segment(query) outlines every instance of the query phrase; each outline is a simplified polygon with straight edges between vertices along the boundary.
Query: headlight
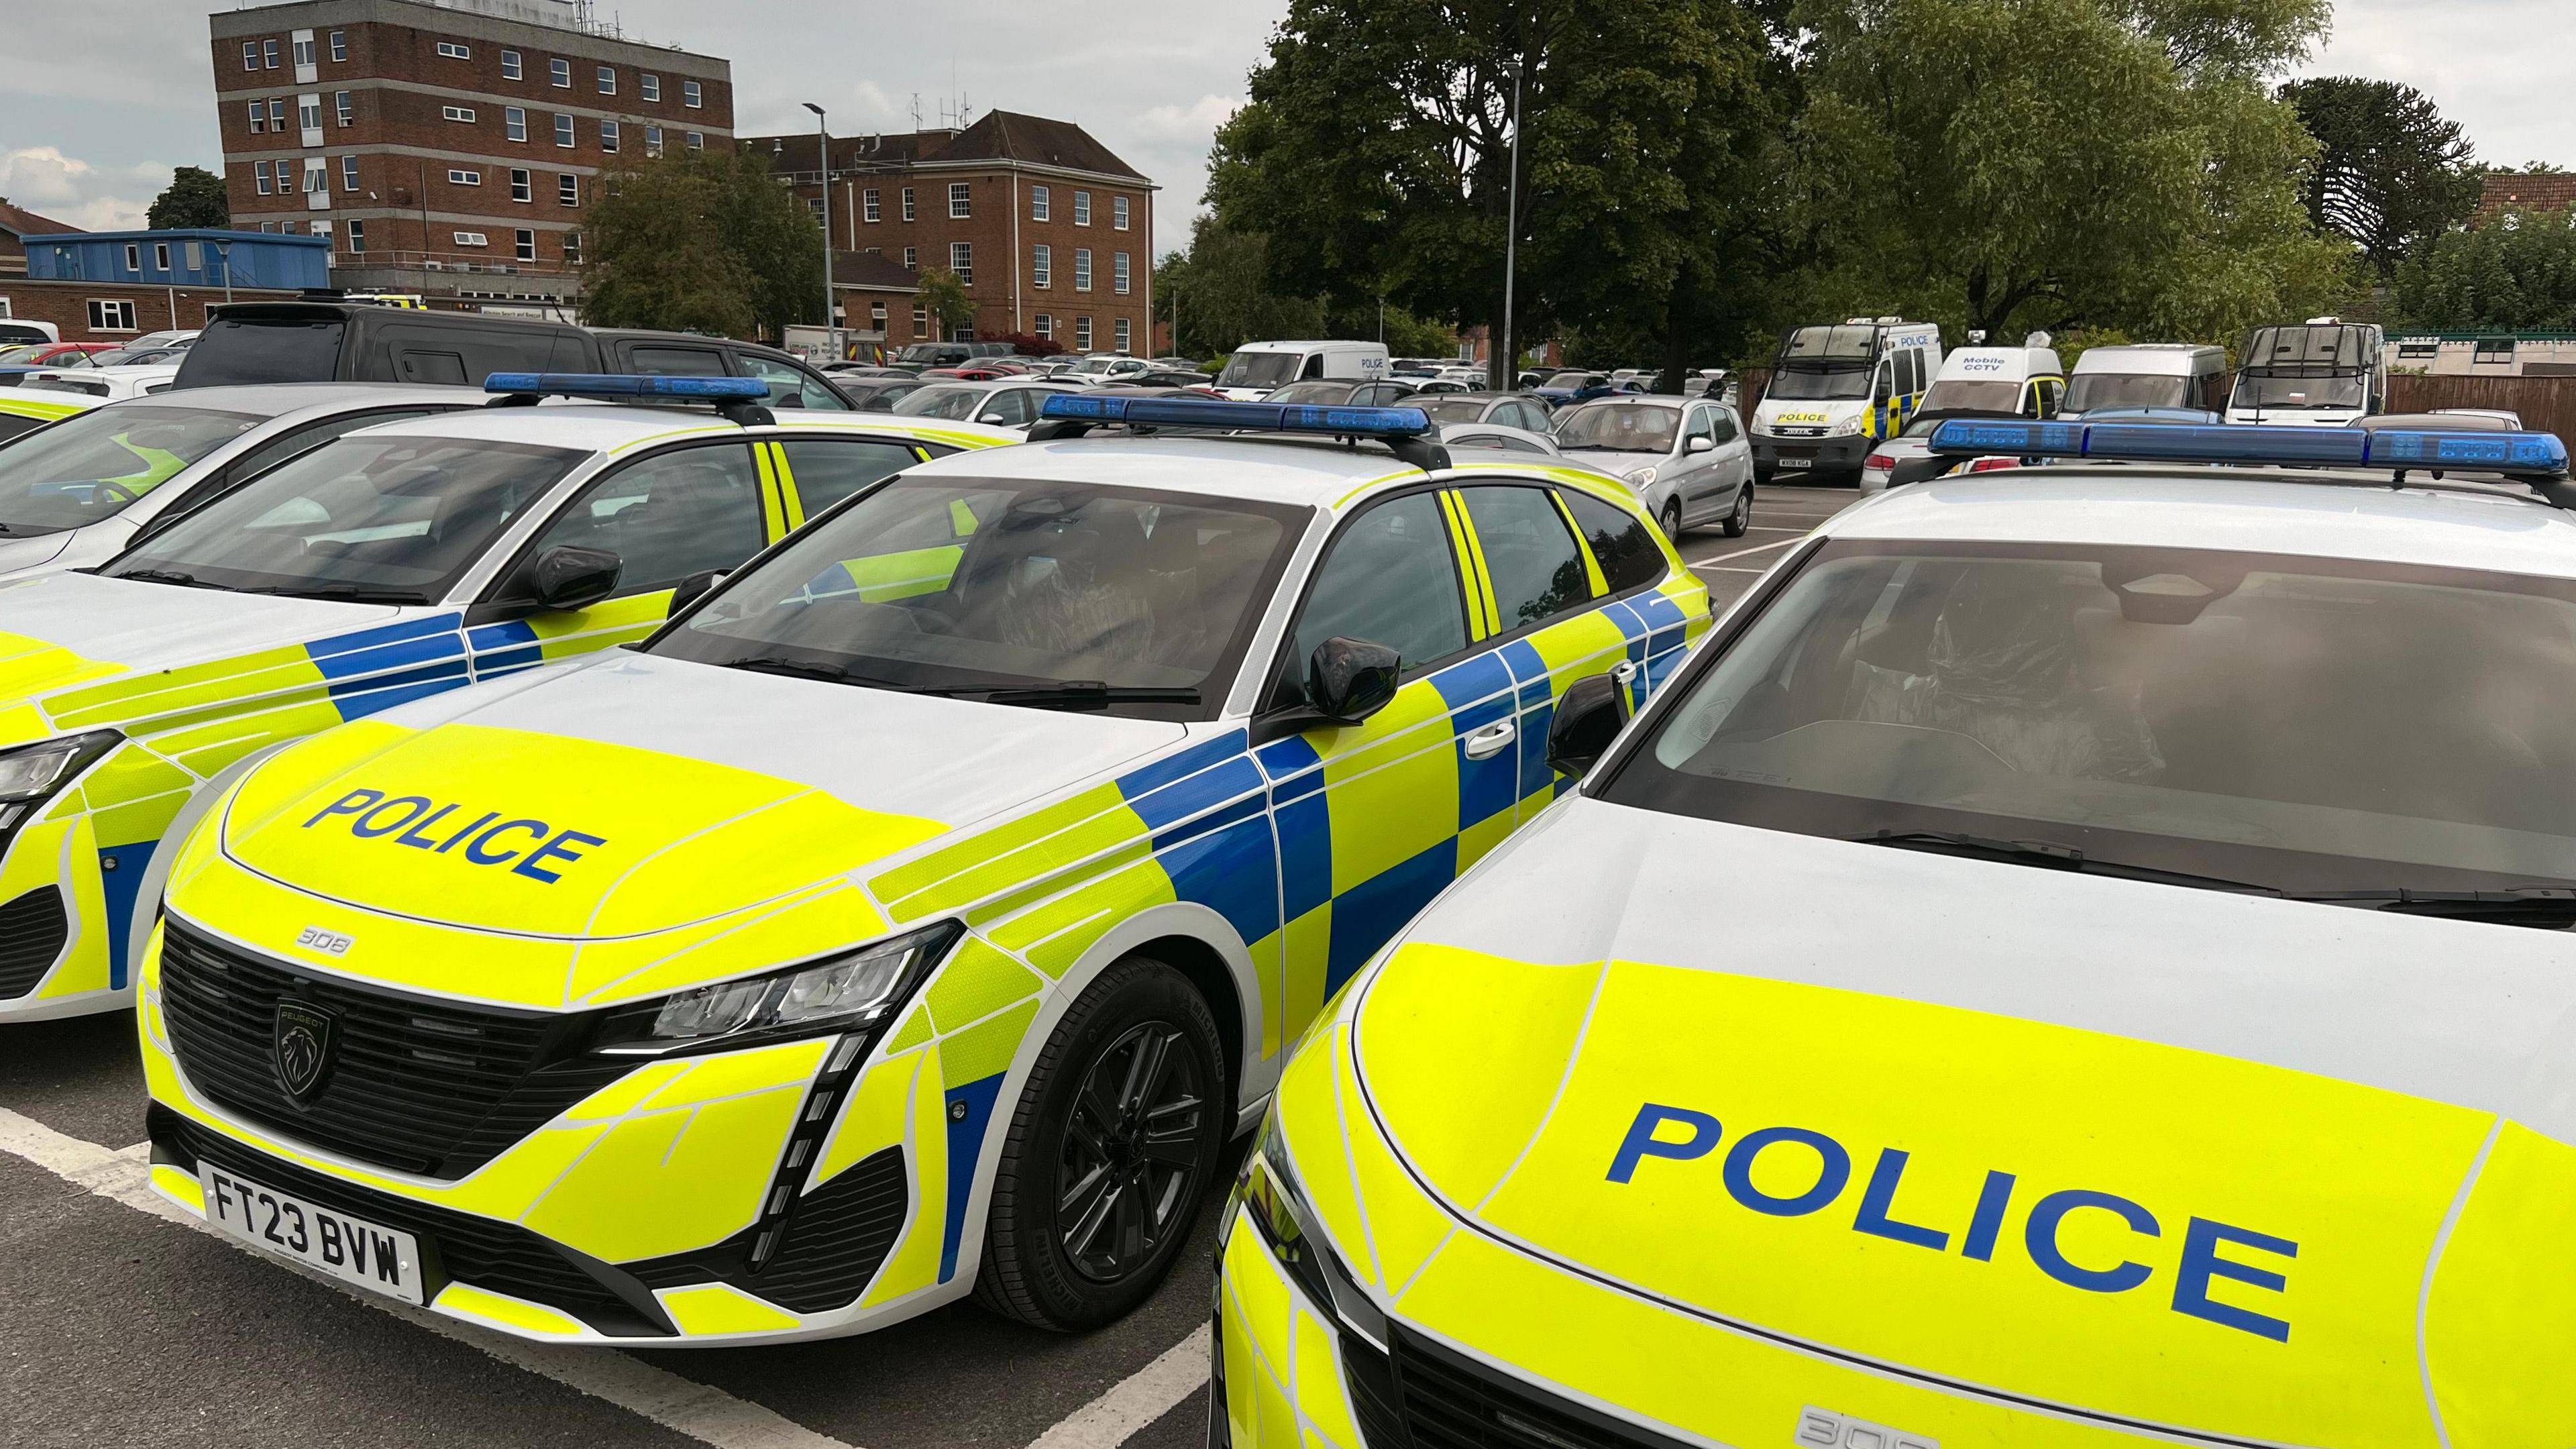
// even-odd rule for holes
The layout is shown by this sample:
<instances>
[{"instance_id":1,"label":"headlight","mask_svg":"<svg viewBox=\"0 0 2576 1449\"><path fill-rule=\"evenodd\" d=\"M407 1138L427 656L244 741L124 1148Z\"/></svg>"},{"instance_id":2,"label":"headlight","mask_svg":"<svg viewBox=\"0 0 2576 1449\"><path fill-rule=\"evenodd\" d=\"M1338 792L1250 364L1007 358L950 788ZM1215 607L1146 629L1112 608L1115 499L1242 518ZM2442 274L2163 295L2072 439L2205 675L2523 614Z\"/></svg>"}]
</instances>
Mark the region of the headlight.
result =
<instances>
[{"instance_id":1,"label":"headlight","mask_svg":"<svg viewBox=\"0 0 2576 1449\"><path fill-rule=\"evenodd\" d=\"M1298 1284L1310 1301L1383 1350L1388 1342L1388 1325L1382 1312L1368 1299L1317 1226L1318 1220L1290 1161L1274 1103L1255 1150L1249 1155L1219 1226L1220 1259L1238 1207L1250 1218L1273 1256Z\"/></svg>"},{"instance_id":2,"label":"headlight","mask_svg":"<svg viewBox=\"0 0 2576 1449\"><path fill-rule=\"evenodd\" d=\"M1862 414L1836 422L1831 429L1831 436L1852 436L1862 433L1868 421L1867 414Z\"/></svg>"},{"instance_id":3,"label":"headlight","mask_svg":"<svg viewBox=\"0 0 2576 1449\"><path fill-rule=\"evenodd\" d=\"M961 933L953 921L943 923L837 956L770 974L695 988L619 1011L604 1027L601 1051L623 1055L660 1055L686 1051L733 1048L764 1041L827 1034L881 1025L910 995L914 987L947 952Z\"/></svg>"},{"instance_id":4,"label":"headlight","mask_svg":"<svg viewBox=\"0 0 2576 1449\"><path fill-rule=\"evenodd\" d=\"M1653 484L1658 475L1656 467L1648 466L1635 470L1627 475L1628 481L1639 488Z\"/></svg>"},{"instance_id":5,"label":"headlight","mask_svg":"<svg viewBox=\"0 0 2576 1449\"><path fill-rule=\"evenodd\" d=\"M48 797L56 787L118 742L121 737L114 731L102 731L29 745L0 754L0 803L34 802Z\"/></svg>"}]
</instances>

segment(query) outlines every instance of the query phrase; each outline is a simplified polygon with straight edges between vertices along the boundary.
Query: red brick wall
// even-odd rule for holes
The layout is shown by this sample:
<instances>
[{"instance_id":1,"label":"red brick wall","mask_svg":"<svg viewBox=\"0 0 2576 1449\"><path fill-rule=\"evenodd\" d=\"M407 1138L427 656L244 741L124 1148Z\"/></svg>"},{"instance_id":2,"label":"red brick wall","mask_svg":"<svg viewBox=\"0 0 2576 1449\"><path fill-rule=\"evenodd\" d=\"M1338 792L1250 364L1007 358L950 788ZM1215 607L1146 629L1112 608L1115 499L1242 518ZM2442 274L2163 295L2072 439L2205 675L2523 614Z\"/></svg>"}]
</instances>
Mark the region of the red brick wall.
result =
<instances>
[{"instance_id":1,"label":"red brick wall","mask_svg":"<svg viewBox=\"0 0 2576 1449\"><path fill-rule=\"evenodd\" d=\"M10 316L20 320L41 320L57 325L62 341L127 341L142 333L177 328L203 327L208 308L222 305L227 299L222 289L180 288L174 291L157 286L83 282L32 281L14 276L0 280L0 299L6 299ZM94 299L132 301L136 326L131 330L94 330L90 325L88 302ZM236 288L232 300L241 301L293 299L296 293Z\"/></svg>"}]
</instances>

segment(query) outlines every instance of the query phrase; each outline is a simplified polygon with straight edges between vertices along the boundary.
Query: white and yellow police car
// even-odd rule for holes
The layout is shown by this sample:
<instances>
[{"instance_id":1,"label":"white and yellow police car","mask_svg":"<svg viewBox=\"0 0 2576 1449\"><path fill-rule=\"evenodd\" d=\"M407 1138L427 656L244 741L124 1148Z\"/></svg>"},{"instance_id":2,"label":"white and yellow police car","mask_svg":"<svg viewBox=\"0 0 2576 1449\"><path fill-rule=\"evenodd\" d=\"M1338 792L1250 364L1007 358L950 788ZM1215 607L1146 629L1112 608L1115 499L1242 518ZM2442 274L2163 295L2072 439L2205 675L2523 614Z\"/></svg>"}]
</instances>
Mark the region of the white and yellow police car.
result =
<instances>
[{"instance_id":1,"label":"white and yellow police car","mask_svg":"<svg viewBox=\"0 0 2576 1449\"><path fill-rule=\"evenodd\" d=\"M539 378L520 374L493 383L499 402L532 404L552 393L646 400L715 397L731 417L657 406L502 406L428 416L351 432L143 532L104 567L0 581L0 1024L117 1009L131 1002L131 948L147 936L168 858L160 842L189 822L201 797L263 750L403 702L648 634L683 578L737 564L817 510L880 477L936 454L1016 439L997 430L854 415L805 415L783 425L740 397L758 384L738 379ZM230 437L257 419L176 400L206 431ZM46 448L51 429L0 450L0 471L21 450ZM103 408L61 426L74 429L157 401ZM98 442L130 457L130 427Z\"/></svg>"},{"instance_id":2,"label":"white and yellow police car","mask_svg":"<svg viewBox=\"0 0 2576 1449\"><path fill-rule=\"evenodd\" d=\"M1607 676L1644 695L1708 624L1704 594L1621 483L1543 459L1459 463L1437 449L1421 411L1062 394L1031 444L909 468L760 557L637 649L384 712L279 752L227 790L176 860L140 1008L157 1189L252 1241L437 1311L538 1339L637 1344L774 1341L865 1331L966 1295L1055 1329L1097 1324L1144 1297L1179 1252L1227 1136L1257 1120L1288 1046L1334 988L1424 904L1557 794L1535 744L1568 685ZM1110 423L1197 435L1072 437Z\"/></svg>"},{"instance_id":3,"label":"white and yellow police car","mask_svg":"<svg viewBox=\"0 0 2576 1449\"><path fill-rule=\"evenodd\" d=\"M1633 1449L1673 1446L2507 1446L2576 1441L2576 1050L2576 495L2552 436L1952 422L1943 451L2078 461L1913 485L1840 514L1782 564L1613 745L1619 702L1589 689L1559 707L1553 758L1583 785L1433 906L1327 1010L1287 1069L1222 1244L1215 1444ZM2518 472L2550 499L2435 481L2426 469Z\"/></svg>"}]
</instances>

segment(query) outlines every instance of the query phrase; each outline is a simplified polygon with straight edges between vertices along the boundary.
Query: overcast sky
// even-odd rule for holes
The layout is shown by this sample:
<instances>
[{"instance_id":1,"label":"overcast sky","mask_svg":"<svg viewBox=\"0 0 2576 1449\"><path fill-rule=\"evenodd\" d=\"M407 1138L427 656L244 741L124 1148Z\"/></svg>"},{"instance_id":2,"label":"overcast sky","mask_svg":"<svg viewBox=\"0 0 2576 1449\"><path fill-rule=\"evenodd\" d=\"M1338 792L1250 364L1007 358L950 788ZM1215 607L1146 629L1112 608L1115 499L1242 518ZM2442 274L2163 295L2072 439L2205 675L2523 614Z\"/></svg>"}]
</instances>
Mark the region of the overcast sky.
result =
<instances>
[{"instance_id":1,"label":"overcast sky","mask_svg":"<svg viewBox=\"0 0 2576 1449\"><path fill-rule=\"evenodd\" d=\"M1204 182L1205 153L1214 129L1242 99L1244 74L1260 57L1283 0L1124 0L1117 5L1001 0L924 7L865 0L599 0L598 10L637 38L725 56L733 62L740 128L746 135L809 128L804 100L827 106L835 134L911 129L915 95L927 124L960 94L974 114L997 107L1076 121L1163 187L1157 214L1157 251L1181 245ZM204 0L7 0L10 65L0 69L0 196L65 222L99 229L136 226L175 165L219 162ZM2482 159L2512 165L2540 158L2576 167L2576 110L2565 103L2564 57L2576 44L2576 4L2556 0L2341 0L2334 37L2303 71L2396 78L2420 86L2469 131Z\"/></svg>"}]
</instances>

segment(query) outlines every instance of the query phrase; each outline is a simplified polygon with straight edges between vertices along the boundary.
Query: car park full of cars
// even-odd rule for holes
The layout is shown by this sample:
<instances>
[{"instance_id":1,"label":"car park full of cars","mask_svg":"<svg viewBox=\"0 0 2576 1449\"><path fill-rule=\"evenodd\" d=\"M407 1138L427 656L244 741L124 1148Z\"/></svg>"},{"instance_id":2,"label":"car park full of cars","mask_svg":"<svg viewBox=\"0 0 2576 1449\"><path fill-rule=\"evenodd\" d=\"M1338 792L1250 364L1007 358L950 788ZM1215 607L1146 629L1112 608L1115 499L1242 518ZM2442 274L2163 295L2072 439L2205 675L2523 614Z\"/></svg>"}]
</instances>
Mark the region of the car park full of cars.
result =
<instances>
[{"instance_id":1,"label":"car park full of cars","mask_svg":"<svg viewBox=\"0 0 2576 1449\"><path fill-rule=\"evenodd\" d=\"M631 652L375 712L230 776L175 862L138 1013L151 1092L154 1187L238 1233L238 1201L289 1203L337 1237L268 1247L374 1291L527 1339L655 1345L774 1342L864 1331L966 1296L1055 1329L1093 1327L1140 1301L1181 1251L1225 1140L1253 1120L1306 1022L1410 916L1557 795L1533 742L1574 687L1650 697L1708 623L1704 592L1616 480L1539 460L1452 463L1420 414L1101 393L1052 396L1032 444L918 464L860 493L734 573Z\"/></svg>"},{"instance_id":2,"label":"car park full of cars","mask_svg":"<svg viewBox=\"0 0 2576 1449\"><path fill-rule=\"evenodd\" d=\"M2576 1011L2576 789L2576 499L2561 442L2545 434L1950 420L1933 445L1954 458L2053 456L2060 464L1933 480L1849 508L1792 551L1632 723L1615 690L1580 685L1558 704L1549 758L1577 787L1558 809L1484 858L1330 1003L1291 1060L1222 1228L1211 1444L1954 1445L2509 1443L2576 1419L2560 1357L2575 1300L2555 1264L2576 1232L2576 1134L2563 1025ZM2510 485L2444 481L2474 467Z\"/></svg>"},{"instance_id":3,"label":"car park full of cars","mask_svg":"<svg viewBox=\"0 0 2576 1449\"><path fill-rule=\"evenodd\" d=\"M503 376L494 407L442 412L353 431L299 454L138 537L106 565L0 582L0 941L0 1022L118 1010L131 1002L138 949L149 938L173 851L165 849L229 783L271 748L411 700L642 637L661 622L676 585L735 565L840 497L933 454L993 445L1013 435L973 426L843 414L770 417L757 379ZM653 406L537 403L560 395L717 403L722 414ZM41 434L0 450L0 459L43 443ZM246 430L257 419L244 415L216 430Z\"/></svg>"}]
</instances>

